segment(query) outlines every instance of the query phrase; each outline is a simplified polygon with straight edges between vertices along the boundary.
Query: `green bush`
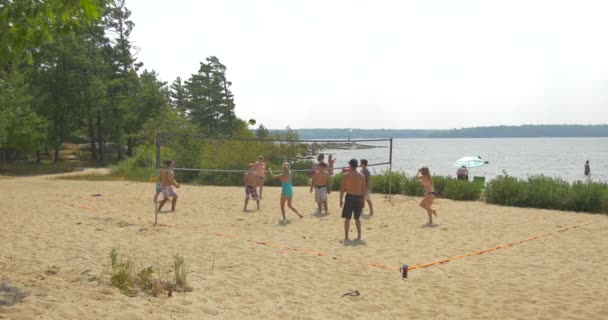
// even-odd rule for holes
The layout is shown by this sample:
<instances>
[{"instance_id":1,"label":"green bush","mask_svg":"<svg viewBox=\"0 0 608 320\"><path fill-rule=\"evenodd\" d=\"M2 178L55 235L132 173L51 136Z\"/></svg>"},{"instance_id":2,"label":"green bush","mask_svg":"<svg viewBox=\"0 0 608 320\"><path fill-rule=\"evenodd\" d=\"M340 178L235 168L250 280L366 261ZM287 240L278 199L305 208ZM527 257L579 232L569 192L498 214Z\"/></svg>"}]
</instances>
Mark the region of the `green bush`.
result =
<instances>
[{"instance_id":1,"label":"green bush","mask_svg":"<svg viewBox=\"0 0 608 320\"><path fill-rule=\"evenodd\" d=\"M445 196L446 188L448 181L452 181L456 179L450 177L444 176L433 176L433 182L435 191L438 197L443 197ZM461 180L463 182L467 182L462 180Z\"/></svg>"},{"instance_id":2,"label":"green bush","mask_svg":"<svg viewBox=\"0 0 608 320\"><path fill-rule=\"evenodd\" d=\"M189 285L187 279L188 270L185 261L184 257L179 254L174 254L174 259L173 268L174 278L173 282L166 279L157 268L150 266L136 270L134 260L130 257L120 255L117 249L113 248L110 253L110 261L111 271L110 280L111 284L119 289L123 293L130 296L136 295L139 291L147 293L153 296L157 296L165 291L170 295L175 291L188 292L193 290Z\"/></svg>"},{"instance_id":3,"label":"green bush","mask_svg":"<svg viewBox=\"0 0 608 320\"><path fill-rule=\"evenodd\" d=\"M175 160L177 168L191 168L241 170L247 170L248 164L256 161L261 149L267 154L265 158L267 168L273 168L276 174L281 172L285 156L280 156L281 154L293 156L296 152L302 152L301 147L296 144L274 144L267 142L237 141L221 141L198 140L194 138L182 137L175 137L161 148L161 160ZM147 144L137 148L134 155L122 161L117 165L111 168L112 176L121 177L127 180L140 181L156 181L157 177L156 168L156 151L154 146ZM176 180L182 183L197 183L205 185L232 186L243 186L243 172L231 172L187 171L175 170ZM305 172L294 172L292 181L295 186L308 186L309 172ZM293 170L309 170L314 162L310 160L295 160L291 162ZM277 179L272 179L268 175L268 185L280 186L281 182Z\"/></svg>"},{"instance_id":4,"label":"green bush","mask_svg":"<svg viewBox=\"0 0 608 320\"><path fill-rule=\"evenodd\" d=\"M442 177L441 179L437 179L437 181L441 181L444 186L445 186L442 192L442 196L448 199L457 200L463 200L467 201L476 200L480 200L482 189L482 185L463 180L458 180L454 178L450 178Z\"/></svg>"},{"instance_id":5,"label":"green bush","mask_svg":"<svg viewBox=\"0 0 608 320\"><path fill-rule=\"evenodd\" d=\"M488 183L485 189L485 198L487 203L500 204L510 206L518 206L524 192L523 182L516 178L505 175L496 178Z\"/></svg>"},{"instance_id":6,"label":"green bush","mask_svg":"<svg viewBox=\"0 0 608 320\"><path fill-rule=\"evenodd\" d=\"M604 212L608 212L608 185L604 183L592 182L579 182L570 183L561 179L542 176L534 176L525 180L503 175L489 182L485 191L485 196L486 202L500 205L549 209L599 213Z\"/></svg>"},{"instance_id":7,"label":"green bush","mask_svg":"<svg viewBox=\"0 0 608 320\"><path fill-rule=\"evenodd\" d=\"M603 183L585 182L578 181L572 184L567 196L564 198L564 206L565 210L600 213L603 212L608 212L608 185Z\"/></svg>"},{"instance_id":8,"label":"green bush","mask_svg":"<svg viewBox=\"0 0 608 320\"><path fill-rule=\"evenodd\" d=\"M343 173L336 173L338 174L334 174L331 178L331 185L330 187L332 191L339 191L343 178Z\"/></svg>"}]
</instances>

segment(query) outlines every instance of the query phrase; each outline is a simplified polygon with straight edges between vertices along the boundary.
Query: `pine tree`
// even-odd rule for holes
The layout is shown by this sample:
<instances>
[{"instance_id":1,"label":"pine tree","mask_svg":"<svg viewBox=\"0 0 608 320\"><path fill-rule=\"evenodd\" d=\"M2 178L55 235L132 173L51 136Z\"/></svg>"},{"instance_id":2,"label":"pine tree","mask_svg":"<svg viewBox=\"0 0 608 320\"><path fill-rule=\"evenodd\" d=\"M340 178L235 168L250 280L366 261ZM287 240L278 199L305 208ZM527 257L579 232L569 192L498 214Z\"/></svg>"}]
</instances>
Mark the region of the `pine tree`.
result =
<instances>
[{"instance_id":1,"label":"pine tree","mask_svg":"<svg viewBox=\"0 0 608 320\"><path fill-rule=\"evenodd\" d=\"M171 85L170 88L170 101L172 108L182 116L186 116L187 91L181 78L177 77Z\"/></svg>"},{"instance_id":2,"label":"pine tree","mask_svg":"<svg viewBox=\"0 0 608 320\"><path fill-rule=\"evenodd\" d=\"M206 59L207 63L201 62L198 73L192 75L185 85L188 95L188 99L186 105L186 111L190 119L204 131L213 135L229 135L232 131L236 117L234 111L235 106L232 92L228 89L232 84L226 77L226 67L221 63L217 57L212 56Z\"/></svg>"}]
</instances>

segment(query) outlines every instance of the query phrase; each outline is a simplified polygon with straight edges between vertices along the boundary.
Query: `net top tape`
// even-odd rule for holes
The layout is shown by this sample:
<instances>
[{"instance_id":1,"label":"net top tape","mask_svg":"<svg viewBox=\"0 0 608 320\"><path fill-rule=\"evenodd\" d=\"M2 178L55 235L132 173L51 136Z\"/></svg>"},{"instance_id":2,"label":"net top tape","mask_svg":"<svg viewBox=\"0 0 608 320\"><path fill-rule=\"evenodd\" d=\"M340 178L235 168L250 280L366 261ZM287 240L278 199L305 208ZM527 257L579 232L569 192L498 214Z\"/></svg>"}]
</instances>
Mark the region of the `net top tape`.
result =
<instances>
[{"instance_id":1,"label":"net top tape","mask_svg":"<svg viewBox=\"0 0 608 320\"><path fill-rule=\"evenodd\" d=\"M222 169L208 169L200 168L202 169L188 168L173 168L174 171L188 171L211 172L216 172L239 173L245 173L249 170L244 170ZM368 167L377 166L389 165L391 162L383 162L385 163L368 164ZM293 172L309 172L313 169L295 169L289 171ZM349 168L347 167L338 167L333 170L339 170ZM278 168L275 172L282 172L282 168ZM270 170L264 171L270 173Z\"/></svg>"},{"instance_id":2,"label":"net top tape","mask_svg":"<svg viewBox=\"0 0 608 320\"><path fill-rule=\"evenodd\" d=\"M295 143L300 142L304 143L325 142L342 142L340 143L348 142L370 142L391 141L394 139L392 138L362 139L300 139L296 140L290 139L269 139L247 138L214 137L197 134L186 134L178 133L158 132L158 136L171 136L192 137L210 140L223 140L246 141L269 142L291 142Z\"/></svg>"}]
</instances>

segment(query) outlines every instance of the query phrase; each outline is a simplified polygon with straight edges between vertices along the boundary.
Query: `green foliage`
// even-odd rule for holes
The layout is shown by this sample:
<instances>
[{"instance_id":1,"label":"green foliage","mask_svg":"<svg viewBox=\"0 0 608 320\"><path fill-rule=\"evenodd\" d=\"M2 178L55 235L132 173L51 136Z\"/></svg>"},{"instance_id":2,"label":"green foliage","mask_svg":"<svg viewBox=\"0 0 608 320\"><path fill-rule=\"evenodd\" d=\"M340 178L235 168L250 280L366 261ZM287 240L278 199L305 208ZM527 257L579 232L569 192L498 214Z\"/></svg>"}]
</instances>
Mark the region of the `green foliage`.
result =
<instances>
[{"instance_id":1,"label":"green foliage","mask_svg":"<svg viewBox=\"0 0 608 320\"><path fill-rule=\"evenodd\" d=\"M31 104L32 99L28 92L28 86L25 82L24 76L14 71L10 72L0 72L0 114L3 114L0 118L0 149L7 149L18 152L31 152L41 147L46 139L46 135L47 121L32 111Z\"/></svg>"},{"instance_id":2,"label":"green foliage","mask_svg":"<svg viewBox=\"0 0 608 320\"><path fill-rule=\"evenodd\" d=\"M505 174L489 182L486 187L485 194L486 202L490 203L510 206L539 208L561 210L599 213L604 212L608 212L608 185L604 183L592 182L590 181L569 183L560 179L553 178L542 176L535 176L531 177L526 180L511 177Z\"/></svg>"},{"instance_id":3,"label":"green foliage","mask_svg":"<svg viewBox=\"0 0 608 320\"><path fill-rule=\"evenodd\" d=\"M189 272L186 265L184 257L178 254L174 254L174 282L176 291L192 291L192 288L188 285L187 276Z\"/></svg>"},{"instance_id":4,"label":"green foliage","mask_svg":"<svg viewBox=\"0 0 608 320\"><path fill-rule=\"evenodd\" d=\"M221 63L218 58L214 56L207 57L205 62L201 62L198 72L194 74L186 81L184 86L187 92L188 98L185 104L188 116L204 133L215 136L217 135L228 136L232 133L232 129L236 118L234 112L235 105L232 93L228 88L233 84L226 79L226 66Z\"/></svg>"},{"instance_id":5,"label":"green foliage","mask_svg":"<svg viewBox=\"0 0 608 320\"><path fill-rule=\"evenodd\" d=\"M482 186L478 184L470 182L447 177L441 177L444 179L436 179L439 180L443 180L445 184L445 188L441 196L448 199L457 200L465 200L469 201L474 200L480 200L482 190Z\"/></svg>"},{"instance_id":6,"label":"green foliage","mask_svg":"<svg viewBox=\"0 0 608 320\"><path fill-rule=\"evenodd\" d=\"M460 181L451 177L441 176L433 176L433 182L436 193L438 197L446 198L456 200L479 200L483 186L465 181ZM419 180L414 177L409 176L402 171L393 171L392 176L392 194L404 194L410 196L424 196L424 190ZM372 173L372 193L389 194L389 181L390 176L388 170ZM334 176L332 186L332 190L339 190L342 176L341 173Z\"/></svg>"},{"instance_id":7,"label":"green foliage","mask_svg":"<svg viewBox=\"0 0 608 320\"><path fill-rule=\"evenodd\" d=\"M155 153L155 147L152 145L146 144L139 147L136 151L133 157L129 157L122 161L117 165L111 168L112 175L115 176L122 177L127 180L140 181L155 181L157 173L156 174ZM170 155L166 150L164 153Z\"/></svg>"},{"instance_id":8,"label":"green foliage","mask_svg":"<svg viewBox=\"0 0 608 320\"><path fill-rule=\"evenodd\" d=\"M110 256L112 272L110 280L113 286L117 287L122 292L127 295L133 295L136 293L136 289L134 287L136 280L133 275L134 269L133 261L129 258L124 258L119 255L117 249L112 249Z\"/></svg>"},{"instance_id":9,"label":"green foliage","mask_svg":"<svg viewBox=\"0 0 608 320\"><path fill-rule=\"evenodd\" d=\"M121 256L117 249L113 248L110 253L110 261L111 271L110 280L111 284L119 289L123 293L130 296L134 296L137 292L141 291L149 294L153 296L157 296L164 292L168 292L169 296L174 291L188 292L193 290L188 284L187 277L188 271L186 266L184 257L179 254L175 254L173 266L174 280L173 282L164 278L160 273L157 268L150 266L142 268L137 271L134 260L130 257Z\"/></svg>"},{"instance_id":10,"label":"green foliage","mask_svg":"<svg viewBox=\"0 0 608 320\"><path fill-rule=\"evenodd\" d=\"M269 137L270 133L268 129L262 124L260 124L260 125L256 131L255 130L257 139L265 139Z\"/></svg>"},{"instance_id":11,"label":"green foliage","mask_svg":"<svg viewBox=\"0 0 608 320\"><path fill-rule=\"evenodd\" d=\"M75 30L82 24L87 24L98 20L103 9L97 0L16 0L14 1L2 1L0 8L0 70L14 63L28 62L32 64L32 53L41 46L54 40L55 35Z\"/></svg>"}]
</instances>

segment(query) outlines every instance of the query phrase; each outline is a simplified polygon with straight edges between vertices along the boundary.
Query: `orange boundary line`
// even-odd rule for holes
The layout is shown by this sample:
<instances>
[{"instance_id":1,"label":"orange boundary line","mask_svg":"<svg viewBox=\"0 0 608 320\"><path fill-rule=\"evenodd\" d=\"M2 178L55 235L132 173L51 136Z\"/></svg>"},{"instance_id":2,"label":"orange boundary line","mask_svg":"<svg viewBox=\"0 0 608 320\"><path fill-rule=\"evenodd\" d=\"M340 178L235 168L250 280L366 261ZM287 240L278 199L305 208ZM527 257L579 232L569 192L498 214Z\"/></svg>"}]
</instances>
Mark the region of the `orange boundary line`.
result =
<instances>
[{"instance_id":1,"label":"orange boundary line","mask_svg":"<svg viewBox=\"0 0 608 320\"><path fill-rule=\"evenodd\" d=\"M496 246L485 249L462 255L450 257L446 259L429 263L415 265L408 267L408 271L425 268L440 264L445 264L450 262L468 257L479 255L489 252L510 247L547 236L551 235L558 232L563 232L577 228L579 226L574 226L570 227L564 228L552 232L540 234L520 241ZM291 248L270 242L265 242L250 240L245 240L248 242L276 248L283 250L288 250L323 257L327 256L335 260L339 259L324 253L312 250ZM97 209L81 205L78 206L53 200L50 201L74 207L78 207L84 209L92 211L98 211ZM397 268L380 264L370 263L368 265L376 268L394 270L401 270ZM231 239L238 239L237 237L223 234L221 233L217 233L214 235L221 237ZM168 227L172 227L174 226L163 224L159 224L159 226Z\"/></svg>"},{"instance_id":2,"label":"orange boundary line","mask_svg":"<svg viewBox=\"0 0 608 320\"><path fill-rule=\"evenodd\" d=\"M557 232L564 232L573 229L577 228L577 226L573 226L571 227L563 228L554 232L540 234L520 241L501 245L496 246L489 248L466 254L452 257L446 259L425 264L414 265L409 267L408 271L412 270L425 268L440 264L442 264L472 256L480 255L489 252L510 247L547 236ZM390 267L382 265L376 264L371 263L370 266L387 269L396 270L400 270L400 268Z\"/></svg>"}]
</instances>

